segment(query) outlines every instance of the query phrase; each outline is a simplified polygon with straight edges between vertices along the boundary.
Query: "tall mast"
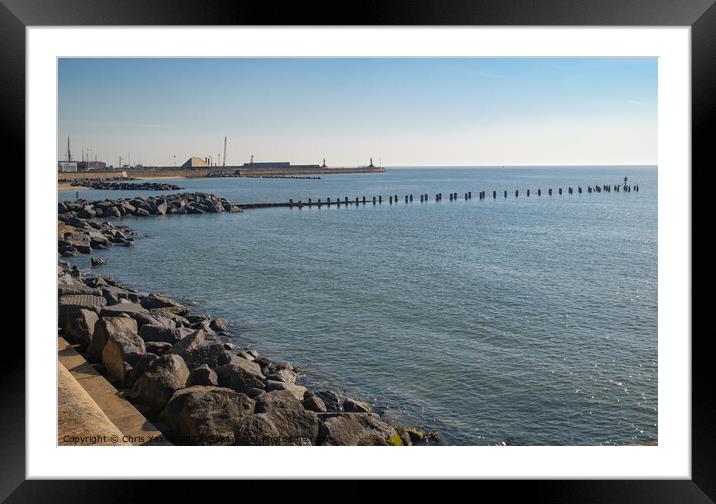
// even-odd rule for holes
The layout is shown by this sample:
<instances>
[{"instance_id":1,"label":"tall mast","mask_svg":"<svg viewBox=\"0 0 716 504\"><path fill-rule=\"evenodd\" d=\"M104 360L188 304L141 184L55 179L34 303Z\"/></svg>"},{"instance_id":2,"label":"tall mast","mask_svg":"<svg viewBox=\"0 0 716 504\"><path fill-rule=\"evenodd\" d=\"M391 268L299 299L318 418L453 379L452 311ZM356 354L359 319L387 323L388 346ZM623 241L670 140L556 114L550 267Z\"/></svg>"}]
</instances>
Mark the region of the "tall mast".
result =
<instances>
[{"instance_id":1,"label":"tall mast","mask_svg":"<svg viewBox=\"0 0 716 504\"><path fill-rule=\"evenodd\" d=\"M70 162L72 161L71 157L70 144L70 138L68 135L67 142L67 152L66 157L68 162Z\"/></svg>"},{"instance_id":2,"label":"tall mast","mask_svg":"<svg viewBox=\"0 0 716 504\"><path fill-rule=\"evenodd\" d=\"M225 135L224 144L224 149L222 161L222 166L226 167L226 156L227 142L227 138Z\"/></svg>"}]
</instances>

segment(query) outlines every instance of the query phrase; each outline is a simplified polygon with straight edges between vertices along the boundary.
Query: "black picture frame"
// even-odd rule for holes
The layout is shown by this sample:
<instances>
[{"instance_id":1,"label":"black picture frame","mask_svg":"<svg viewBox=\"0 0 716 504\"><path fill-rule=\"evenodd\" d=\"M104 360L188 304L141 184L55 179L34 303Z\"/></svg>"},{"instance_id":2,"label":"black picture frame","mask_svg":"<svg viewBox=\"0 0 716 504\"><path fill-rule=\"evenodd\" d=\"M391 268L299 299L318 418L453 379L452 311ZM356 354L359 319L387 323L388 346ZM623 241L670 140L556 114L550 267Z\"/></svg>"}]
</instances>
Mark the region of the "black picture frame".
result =
<instances>
[{"instance_id":1,"label":"black picture frame","mask_svg":"<svg viewBox=\"0 0 716 504\"><path fill-rule=\"evenodd\" d=\"M692 72L692 165L708 170L716 112L716 0L479 0L390 2L367 1L359 4L320 1L284 3L235 1L193 0L155 0L150 2L135 0L0 0L0 97L2 101L3 148L6 166L25 166L25 29L30 26L185 25L440 25L691 26ZM707 332L692 338L692 480L592 481L525 481L516 485L530 492L532 500L558 502L716 502L716 417L714 377L710 370ZM5 337L3 353L10 359L4 368L0 391L2 426L0 438L0 499L9 502L45 501L68 502L82 495L95 502L117 502L150 497L158 485L147 482L109 481L25 481L25 349L23 339ZM172 482L187 499L193 494L207 496L195 484ZM356 486L355 482L343 487L347 494ZM497 486L499 482L484 482L488 486ZM516 483L511 482L509 488L514 491Z\"/></svg>"}]
</instances>

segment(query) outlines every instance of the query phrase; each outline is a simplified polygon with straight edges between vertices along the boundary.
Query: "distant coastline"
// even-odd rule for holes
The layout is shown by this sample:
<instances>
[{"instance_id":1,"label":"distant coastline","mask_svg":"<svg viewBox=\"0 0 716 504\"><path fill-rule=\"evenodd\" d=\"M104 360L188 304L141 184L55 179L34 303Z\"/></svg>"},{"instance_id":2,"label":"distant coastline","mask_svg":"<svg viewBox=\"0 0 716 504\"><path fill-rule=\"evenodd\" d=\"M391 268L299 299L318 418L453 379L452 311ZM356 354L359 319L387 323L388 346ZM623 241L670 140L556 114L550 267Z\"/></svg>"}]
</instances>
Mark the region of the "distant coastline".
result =
<instances>
[{"instance_id":1,"label":"distant coastline","mask_svg":"<svg viewBox=\"0 0 716 504\"><path fill-rule=\"evenodd\" d=\"M277 168L212 167L196 169L166 168L157 168L129 169L113 171L79 172L58 172L58 181L70 181L79 179L94 178L98 179L130 176L139 179L167 179L200 178L219 176L250 177L275 176L284 175L288 176L305 175L345 174L366 173L383 173L385 168L376 166L366 166L362 167L329 167L309 168L299 167Z\"/></svg>"}]
</instances>

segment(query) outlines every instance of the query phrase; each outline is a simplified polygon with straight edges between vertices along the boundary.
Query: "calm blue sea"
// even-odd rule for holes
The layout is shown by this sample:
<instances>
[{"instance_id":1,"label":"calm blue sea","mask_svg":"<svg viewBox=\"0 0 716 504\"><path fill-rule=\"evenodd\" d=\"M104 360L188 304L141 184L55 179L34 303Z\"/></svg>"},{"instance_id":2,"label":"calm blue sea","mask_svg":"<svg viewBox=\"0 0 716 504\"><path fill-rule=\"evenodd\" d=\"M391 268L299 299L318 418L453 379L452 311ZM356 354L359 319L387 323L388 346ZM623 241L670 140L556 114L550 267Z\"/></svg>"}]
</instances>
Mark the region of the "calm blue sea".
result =
<instances>
[{"instance_id":1,"label":"calm blue sea","mask_svg":"<svg viewBox=\"0 0 716 504\"><path fill-rule=\"evenodd\" d=\"M326 175L319 180L223 178L172 181L191 191L209 192L242 203L383 195L384 204L335 208L261 209L242 213L133 218L121 221L146 235L132 248L117 247L94 254L109 259L100 271L145 291L159 291L196 304L198 310L234 321L238 328L237 343L255 345L263 354L302 365L309 384L342 391L368 400L397 421L440 432L447 444L602 445L657 439L657 167L562 167L558 168L454 168L388 169L382 174ZM620 183L625 175L640 186L640 192L556 195L557 187ZM87 199L161 193L150 192L79 191ZM89 256L74 258L71 262L88 268ZM399 204L387 205L388 194L399 194ZM74 199L75 191L60 191L60 199ZM430 193L431 202L420 204L418 194ZM406 206L402 196L413 193L416 200ZM449 202L447 193L459 192L459 201ZM444 201L434 203L435 192L444 192ZM481 189L489 192L486 201L476 198ZM462 200L465 191L473 191L473 200ZM545 194L548 187L556 189L552 198Z\"/></svg>"}]
</instances>

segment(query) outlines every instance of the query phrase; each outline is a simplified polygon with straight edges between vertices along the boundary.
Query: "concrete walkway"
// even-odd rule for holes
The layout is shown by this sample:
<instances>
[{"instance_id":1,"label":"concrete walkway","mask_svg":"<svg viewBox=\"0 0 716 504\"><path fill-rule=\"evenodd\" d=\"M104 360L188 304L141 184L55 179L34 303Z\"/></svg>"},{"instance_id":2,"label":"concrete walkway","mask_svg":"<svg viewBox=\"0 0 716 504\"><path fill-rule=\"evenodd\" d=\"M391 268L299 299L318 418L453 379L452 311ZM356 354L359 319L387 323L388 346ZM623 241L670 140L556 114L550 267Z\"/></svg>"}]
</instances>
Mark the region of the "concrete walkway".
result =
<instances>
[{"instance_id":1,"label":"concrete walkway","mask_svg":"<svg viewBox=\"0 0 716 504\"><path fill-rule=\"evenodd\" d=\"M72 409L76 402L82 405L83 411L89 412L84 430L86 436L105 434L104 429L109 439L118 434L112 430L113 426L120 434L117 442L105 444L158 445L170 445L165 437L128 401L121 396L116 388L94 369L67 341L60 337L58 341L58 358L60 366L59 408L60 416L58 437L60 441L68 434L75 436L83 431L81 423L84 415L72 415ZM60 444L84 444L72 438L72 442L60 442ZM77 383L87 396L85 398L73 381ZM92 408L91 404L86 401L88 397L96 408ZM102 421L102 415L110 424ZM90 442L85 444L103 444Z\"/></svg>"}]
</instances>

